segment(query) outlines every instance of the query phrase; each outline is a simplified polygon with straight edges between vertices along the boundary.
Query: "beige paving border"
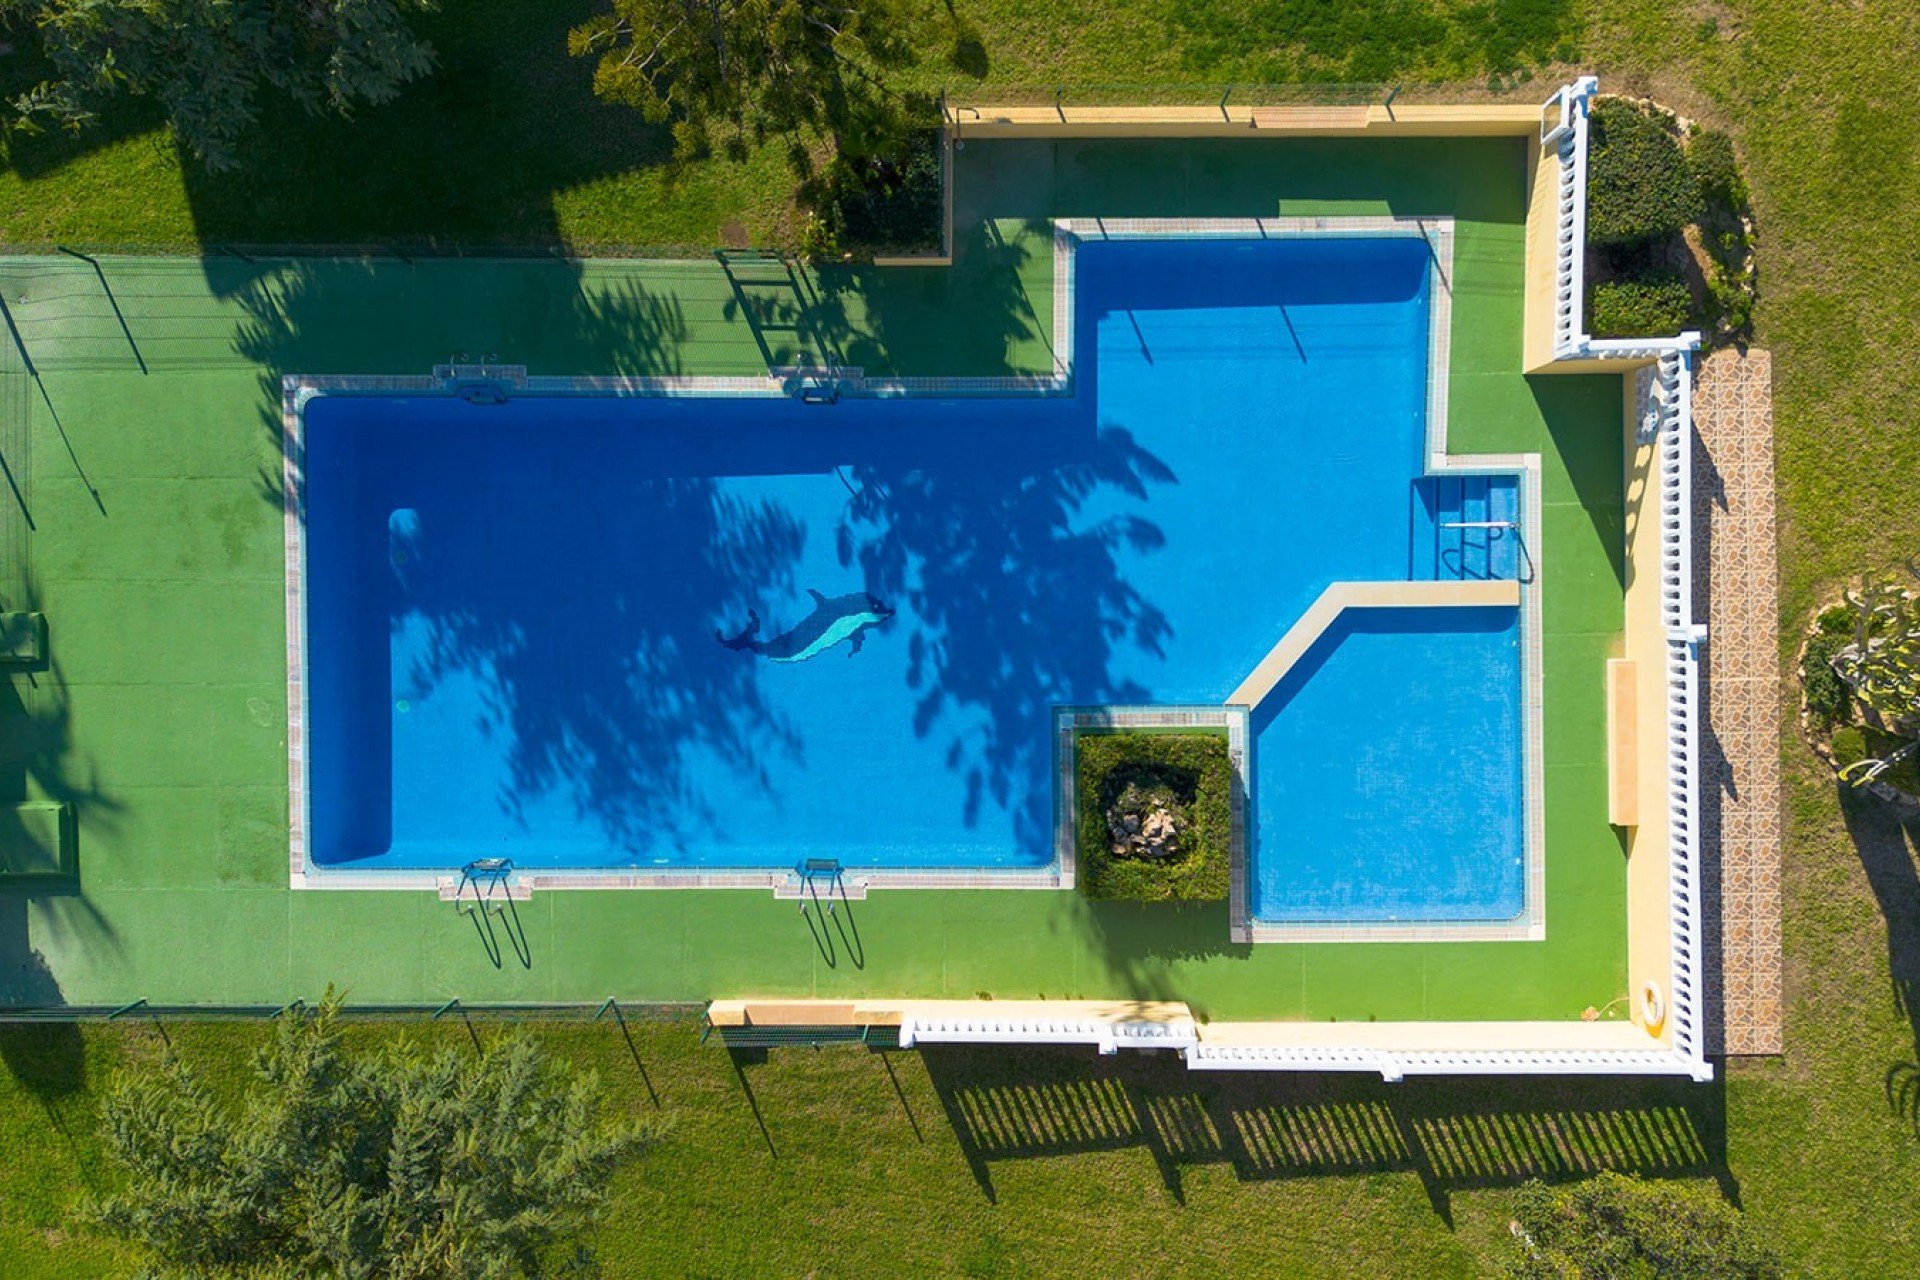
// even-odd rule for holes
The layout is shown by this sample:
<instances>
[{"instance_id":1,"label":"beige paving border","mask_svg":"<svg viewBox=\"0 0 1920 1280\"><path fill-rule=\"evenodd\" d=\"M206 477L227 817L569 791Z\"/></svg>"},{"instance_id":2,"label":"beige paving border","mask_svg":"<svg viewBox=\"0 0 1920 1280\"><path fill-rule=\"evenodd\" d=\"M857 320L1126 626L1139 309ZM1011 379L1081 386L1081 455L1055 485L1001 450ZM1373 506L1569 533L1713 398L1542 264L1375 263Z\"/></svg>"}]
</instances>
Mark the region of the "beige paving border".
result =
<instances>
[{"instance_id":1,"label":"beige paving border","mask_svg":"<svg viewBox=\"0 0 1920 1280\"><path fill-rule=\"evenodd\" d=\"M1723 350L1708 355L1698 369L1694 398L1696 493L1693 521L1696 608L1708 610L1710 642L1705 646L1707 728L1701 793L1704 897L1705 1029L1708 1051L1733 1055L1780 1054L1783 1050L1782 1018L1780 716L1782 691L1778 647L1778 580L1770 353Z\"/></svg>"},{"instance_id":2,"label":"beige paving border","mask_svg":"<svg viewBox=\"0 0 1920 1280\"><path fill-rule=\"evenodd\" d=\"M1353 581L1331 582L1226 701L1230 704L1255 709L1344 611L1355 609L1500 606L1518 607L1521 601L1519 581L1498 579L1494 580L1416 580L1365 582Z\"/></svg>"}]
</instances>

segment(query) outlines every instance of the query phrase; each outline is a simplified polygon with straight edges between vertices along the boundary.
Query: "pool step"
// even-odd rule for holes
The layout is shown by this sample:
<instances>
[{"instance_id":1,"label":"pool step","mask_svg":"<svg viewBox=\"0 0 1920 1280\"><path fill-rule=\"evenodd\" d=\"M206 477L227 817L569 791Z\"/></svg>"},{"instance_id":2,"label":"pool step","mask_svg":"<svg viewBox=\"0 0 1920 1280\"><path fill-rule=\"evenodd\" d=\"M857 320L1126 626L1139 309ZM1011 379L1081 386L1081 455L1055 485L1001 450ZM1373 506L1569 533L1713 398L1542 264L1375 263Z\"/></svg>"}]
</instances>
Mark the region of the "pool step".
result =
<instances>
[{"instance_id":1,"label":"pool step","mask_svg":"<svg viewBox=\"0 0 1920 1280\"><path fill-rule=\"evenodd\" d=\"M523 882L504 881L482 884L456 877L439 877L435 883L439 900L448 902L462 901L469 905L480 903L500 904L507 901L526 902L532 898L532 886Z\"/></svg>"},{"instance_id":2,"label":"pool step","mask_svg":"<svg viewBox=\"0 0 1920 1280\"><path fill-rule=\"evenodd\" d=\"M1409 577L1414 580L1499 580L1520 578L1522 564L1517 477L1505 475L1439 474L1414 480L1410 522Z\"/></svg>"}]
</instances>

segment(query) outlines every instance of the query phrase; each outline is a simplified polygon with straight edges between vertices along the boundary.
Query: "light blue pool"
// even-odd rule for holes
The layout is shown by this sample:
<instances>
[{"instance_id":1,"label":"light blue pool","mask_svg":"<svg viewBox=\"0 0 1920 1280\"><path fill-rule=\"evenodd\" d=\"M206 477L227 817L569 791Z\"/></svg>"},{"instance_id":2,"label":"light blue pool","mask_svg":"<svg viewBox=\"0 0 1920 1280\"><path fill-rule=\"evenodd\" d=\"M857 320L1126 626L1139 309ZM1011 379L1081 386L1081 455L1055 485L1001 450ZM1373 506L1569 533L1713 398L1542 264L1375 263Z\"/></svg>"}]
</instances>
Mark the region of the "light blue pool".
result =
<instances>
[{"instance_id":1,"label":"light blue pool","mask_svg":"<svg viewBox=\"0 0 1920 1280\"><path fill-rule=\"evenodd\" d=\"M1251 915L1268 922L1507 921L1522 914L1524 897L1518 614L1512 607L1348 611L1330 628L1250 718L1256 758L1252 791L1257 839L1249 888Z\"/></svg>"},{"instance_id":2,"label":"light blue pool","mask_svg":"<svg viewBox=\"0 0 1920 1280\"><path fill-rule=\"evenodd\" d=\"M328 395L305 410L310 847L320 865L447 869L487 855L535 868L780 869L812 856L860 867L1024 869L1052 863L1052 708L1064 704L1221 703L1331 580L1513 575L1512 542L1442 527L1514 511L1513 479L1423 479L1430 254L1424 240L1382 239L1088 243L1076 261L1076 380L1070 397L872 399L520 397L494 407L434 396ZM1252 903L1264 918L1498 917L1520 892L1519 651L1512 614L1454 619L1451 631L1389 623L1329 637L1315 676L1256 715Z\"/></svg>"}]
</instances>

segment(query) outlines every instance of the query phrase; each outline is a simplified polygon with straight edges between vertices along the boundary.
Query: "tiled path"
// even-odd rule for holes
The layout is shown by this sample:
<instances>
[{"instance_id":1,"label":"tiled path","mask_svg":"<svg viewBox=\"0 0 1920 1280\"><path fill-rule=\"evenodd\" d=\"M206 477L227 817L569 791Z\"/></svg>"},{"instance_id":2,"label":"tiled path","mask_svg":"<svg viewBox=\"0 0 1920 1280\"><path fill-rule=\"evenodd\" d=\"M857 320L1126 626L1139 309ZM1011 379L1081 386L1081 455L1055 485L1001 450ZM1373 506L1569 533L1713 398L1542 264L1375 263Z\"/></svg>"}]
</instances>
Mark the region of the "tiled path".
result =
<instances>
[{"instance_id":1,"label":"tiled path","mask_svg":"<svg viewBox=\"0 0 1920 1280\"><path fill-rule=\"evenodd\" d=\"M1700 452L1696 456L1696 590L1709 594L1707 771L1702 793L1708 896L1705 921L1707 973L1720 975L1720 990L1708 994L1708 1033L1711 1050L1733 1055L1782 1053L1781 930L1780 696L1771 363L1766 351L1727 351L1712 354L1699 370L1694 402Z\"/></svg>"}]
</instances>

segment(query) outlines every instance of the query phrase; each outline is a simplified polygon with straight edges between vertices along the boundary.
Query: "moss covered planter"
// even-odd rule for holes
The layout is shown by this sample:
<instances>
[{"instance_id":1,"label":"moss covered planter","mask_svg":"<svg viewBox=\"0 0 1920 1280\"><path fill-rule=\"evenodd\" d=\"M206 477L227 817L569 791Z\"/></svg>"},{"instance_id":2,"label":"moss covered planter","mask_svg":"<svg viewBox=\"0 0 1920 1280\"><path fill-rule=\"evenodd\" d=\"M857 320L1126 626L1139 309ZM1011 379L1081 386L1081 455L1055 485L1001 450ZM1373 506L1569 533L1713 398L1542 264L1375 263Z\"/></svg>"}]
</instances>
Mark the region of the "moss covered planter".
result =
<instances>
[{"instance_id":1,"label":"moss covered planter","mask_svg":"<svg viewBox=\"0 0 1920 1280\"><path fill-rule=\"evenodd\" d=\"M1076 855L1080 888L1089 898L1105 900L1166 901L1214 901L1226 899L1229 893L1233 778L1225 731L1087 731L1075 733Z\"/></svg>"}]
</instances>

